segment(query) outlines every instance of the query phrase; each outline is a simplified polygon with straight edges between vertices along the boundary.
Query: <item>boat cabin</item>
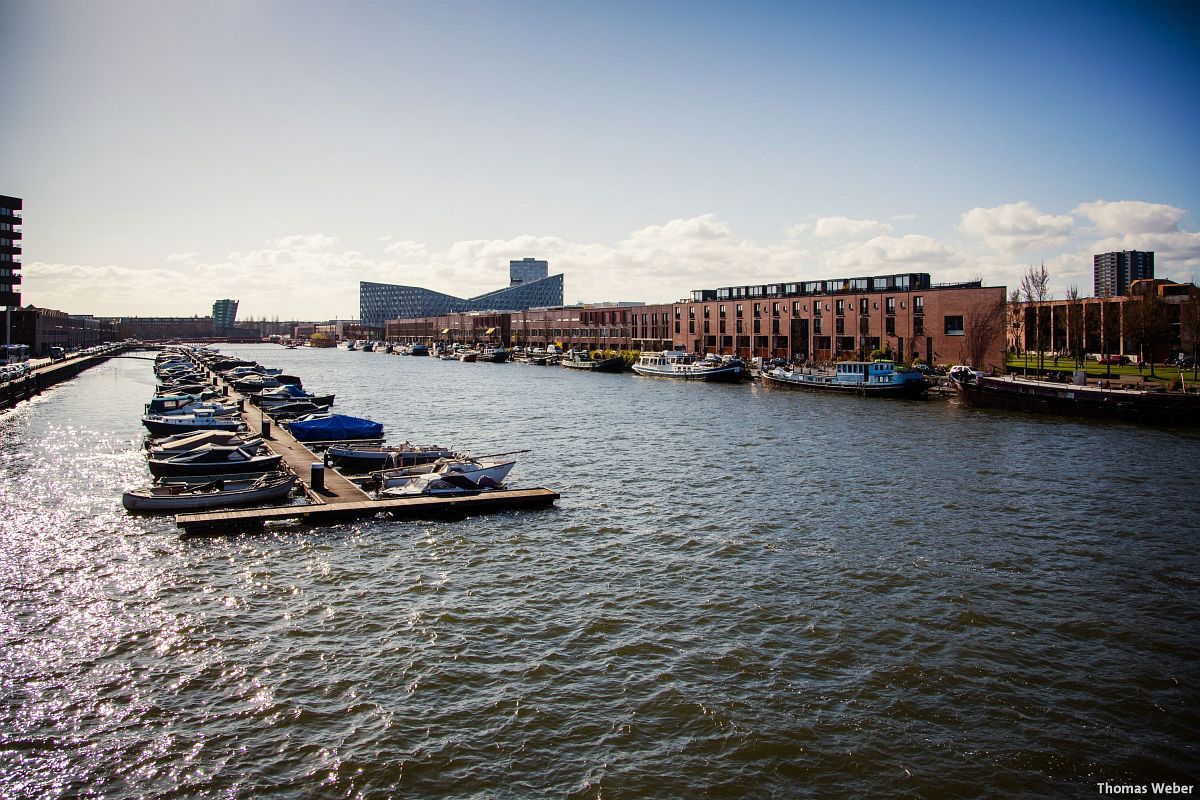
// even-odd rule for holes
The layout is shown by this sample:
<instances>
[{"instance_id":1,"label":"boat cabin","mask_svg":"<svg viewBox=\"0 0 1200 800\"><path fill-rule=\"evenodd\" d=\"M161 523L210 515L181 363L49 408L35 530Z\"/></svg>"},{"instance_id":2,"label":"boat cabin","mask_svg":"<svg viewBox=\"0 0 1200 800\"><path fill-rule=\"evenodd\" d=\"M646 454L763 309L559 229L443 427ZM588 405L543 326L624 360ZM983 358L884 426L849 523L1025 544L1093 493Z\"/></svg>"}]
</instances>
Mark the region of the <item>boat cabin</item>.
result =
<instances>
[{"instance_id":1,"label":"boat cabin","mask_svg":"<svg viewBox=\"0 0 1200 800\"><path fill-rule=\"evenodd\" d=\"M874 361L848 361L836 363L835 381L844 384L868 384L891 383L895 382L896 371L894 362L889 360L878 360Z\"/></svg>"}]
</instances>

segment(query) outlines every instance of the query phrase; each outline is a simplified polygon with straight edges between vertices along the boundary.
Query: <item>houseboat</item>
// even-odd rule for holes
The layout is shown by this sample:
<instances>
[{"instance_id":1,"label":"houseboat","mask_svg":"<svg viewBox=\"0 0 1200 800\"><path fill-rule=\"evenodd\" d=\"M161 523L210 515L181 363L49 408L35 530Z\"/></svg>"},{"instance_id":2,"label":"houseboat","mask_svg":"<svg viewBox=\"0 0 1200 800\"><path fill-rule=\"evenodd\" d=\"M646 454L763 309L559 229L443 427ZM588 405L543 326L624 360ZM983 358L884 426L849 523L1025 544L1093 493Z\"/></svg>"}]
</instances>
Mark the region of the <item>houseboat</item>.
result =
<instances>
[{"instance_id":1,"label":"houseboat","mask_svg":"<svg viewBox=\"0 0 1200 800\"><path fill-rule=\"evenodd\" d=\"M852 394L863 396L891 398L920 398L928 392L930 384L920 372L901 367L897 368L894 362L887 360L870 361L848 361L836 363L834 371L804 369L800 370L777 367L762 375L763 384L769 387Z\"/></svg>"},{"instance_id":2,"label":"houseboat","mask_svg":"<svg viewBox=\"0 0 1200 800\"><path fill-rule=\"evenodd\" d=\"M999 377L968 374L958 376L951 382L964 405L988 408L1113 420L1143 424L1200 427L1200 395L1163 389L1117 388L1086 386L1020 378L1014 375Z\"/></svg>"},{"instance_id":3,"label":"houseboat","mask_svg":"<svg viewBox=\"0 0 1200 800\"><path fill-rule=\"evenodd\" d=\"M746 369L740 360L724 361L707 358L702 359L683 351L662 351L642 354L633 366L633 371L645 376L717 382L736 382L745 377Z\"/></svg>"}]
</instances>

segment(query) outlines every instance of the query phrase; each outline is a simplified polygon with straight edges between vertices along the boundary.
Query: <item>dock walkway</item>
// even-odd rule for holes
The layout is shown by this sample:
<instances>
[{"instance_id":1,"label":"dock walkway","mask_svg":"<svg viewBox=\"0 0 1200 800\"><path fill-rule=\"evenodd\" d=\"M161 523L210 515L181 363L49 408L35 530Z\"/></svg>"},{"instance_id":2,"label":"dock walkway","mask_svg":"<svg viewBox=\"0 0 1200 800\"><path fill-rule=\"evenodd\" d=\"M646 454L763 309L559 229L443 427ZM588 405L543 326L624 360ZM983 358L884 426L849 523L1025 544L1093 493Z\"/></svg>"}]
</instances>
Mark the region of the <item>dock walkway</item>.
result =
<instances>
[{"instance_id":1,"label":"dock walkway","mask_svg":"<svg viewBox=\"0 0 1200 800\"><path fill-rule=\"evenodd\" d=\"M382 513L401 519L458 518L473 514L551 506L560 497L558 493L545 488L498 490L468 496L446 497L421 496L386 500L373 500L359 487L331 468L324 469L324 489L315 491L311 484L311 466L323 460L227 384L217 374L199 364L229 399L242 404L241 418L253 434L262 434L264 419L270 422L270 437L263 440L272 451L283 456L283 460L299 477L311 504L240 510L216 511L176 515L176 524L186 534L217 534L261 530L267 522L297 520L309 524L324 524L375 516Z\"/></svg>"}]
</instances>

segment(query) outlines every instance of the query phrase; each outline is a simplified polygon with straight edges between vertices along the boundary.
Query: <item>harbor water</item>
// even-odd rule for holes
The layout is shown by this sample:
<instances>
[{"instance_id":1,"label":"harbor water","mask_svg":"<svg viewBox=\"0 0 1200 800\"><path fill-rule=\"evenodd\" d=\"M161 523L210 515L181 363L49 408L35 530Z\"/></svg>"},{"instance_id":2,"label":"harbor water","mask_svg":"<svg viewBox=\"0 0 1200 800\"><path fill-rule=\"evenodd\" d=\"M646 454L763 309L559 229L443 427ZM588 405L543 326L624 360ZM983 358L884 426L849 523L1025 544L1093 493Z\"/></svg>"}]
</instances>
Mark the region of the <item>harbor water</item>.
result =
<instances>
[{"instance_id":1,"label":"harbor water","mask_svg":"<svg viewBox=\"0 0 1200 800\"><path fill-rule=\"evenodd\" d=\"M1200 780L1200 477L1200 434L971 410L950 401L877 401L506 364L470 364L360 352L231 345L220 349L303 377L307 389L338 393L335 410L384 422L390 440L456 446L481 454L524 449L509 484L550 487L563 495L553 510L420 523L375 520L318 528L283 526L257 536L181 539L171 519L128 516L120 492L147 482L138 414L155 386L149 361L115 358L0 418L0 797L410 798L973 797L1096 796L1099 785Z\"/></svg>"}]
</instances>

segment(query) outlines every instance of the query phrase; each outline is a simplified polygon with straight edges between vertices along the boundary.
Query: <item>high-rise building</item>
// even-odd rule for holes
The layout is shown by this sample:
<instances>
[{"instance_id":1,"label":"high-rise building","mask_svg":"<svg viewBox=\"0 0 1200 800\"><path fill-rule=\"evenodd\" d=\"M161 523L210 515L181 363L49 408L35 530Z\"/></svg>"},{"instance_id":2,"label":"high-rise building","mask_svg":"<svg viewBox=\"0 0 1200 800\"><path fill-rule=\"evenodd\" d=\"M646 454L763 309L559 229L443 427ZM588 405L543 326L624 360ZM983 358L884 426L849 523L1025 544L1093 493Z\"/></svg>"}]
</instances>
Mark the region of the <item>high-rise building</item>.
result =
<instances>
[{"instance_id":1,"label":"high-rise building","mask_svg":"<svg viewBox=\"0 0 1200 800\"><path fill-rule=\"evenodd\" d=\"M221 299L214 302L212 312L213 328L214 332L228 331L234 328L238 304L238 300L225 299Z\"/></svg>"},{"instance_id":2,"label":"high-rise building","mask_svg":"<svg viewBox=\"0 0 1200 800\"><path fill-rule=\"evenodd\" d=\"M549 274L548 269L548 261L529 258L510 261L510 286L532 283L547 278Z\"/></svg>"},{"instance_id":3,"label":"high-rise building","mask_svg":"<svg viewBox=\"0 0 1200 800\"><path fill-rule=\"evenodd\" d=\"M1105 253L1094 255L1094 293L1096 297L1112 297L1125 295L1131 282L1135 280L1154 277L1154 253L1150 251L1135 251L1131 250Z\"/></svg>"},{"instance_id":4,"label":"high-rise building","mask_svg":"<svg viewBox=\"0 0 1200 800\"><path fill-rule=\"evenodd\" d=\"M21 306L20 282L22 225L22 213L23 204L20 198L0 195L0 307Z\"/></svg>"}]
</instances>

